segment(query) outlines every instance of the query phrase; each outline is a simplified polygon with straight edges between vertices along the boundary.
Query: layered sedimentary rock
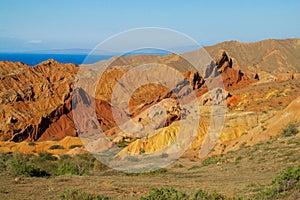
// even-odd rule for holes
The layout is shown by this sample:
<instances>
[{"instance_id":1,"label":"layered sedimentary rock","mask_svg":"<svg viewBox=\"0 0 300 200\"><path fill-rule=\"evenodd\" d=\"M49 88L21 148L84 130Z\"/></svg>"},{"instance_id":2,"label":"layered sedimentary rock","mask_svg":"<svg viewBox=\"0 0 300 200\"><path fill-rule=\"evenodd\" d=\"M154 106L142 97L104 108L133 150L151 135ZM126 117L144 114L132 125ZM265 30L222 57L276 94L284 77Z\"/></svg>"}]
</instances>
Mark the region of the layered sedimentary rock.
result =
<instances>
[{"instance_id":1,"label":"layered sedimentary rock","mask_svg":"<svg viewBox=\"0 0 300 200\"><path fill-rule=\"evenodd\" d=\"M28 139L29 140L37 140L48 129L51 124L59 119L63 115L67 113L71 110L71 105L66 103L70 101L71 94L74 77L77 70L77 66L73 64L61 64L51 59L41 63L37 66L33 67L20 63L15 63L4 61L0 62L1 79L0 82L0 101L1 105L0 116L0 122L1 138L4 140L20 141ZM75 136L75 131L67 134ZM66 127L68 126L68 122L66 122Z\"/></svg>"},{"instance_id":2,"label":"layered sedimentary rock","mask_svg":"<svg viewBox=\"0 0 300 200\"><path fill-rule=\"evenodd\" d=\"M4 61L0 62L1 72L0 89L1 87L0 98L1 105L0 116L0 127L2 140L20 141L27 140L59 140L67 136L77 136L79 133L74 125L72 113L72 101L73 103L73 109L77 101L84 101L88 105L96 105L95 107L98 119L103 130L107 130L110 127L114 126L112 118L111 109L110 105L106 102L102 100L97 100L87 95L81 90L75 90L73 96L73 86L78 66L71 64L65 64L59 63L51 59L33 67L20 63L15 63ZM92 121L88 126L94 126Z\"/></svg>"},{"instance_id":3,"label":"layered sedimentary rock","mask_svg":"<svg viewBox=\"0 0 300 200\"><path fill-rule=\"evenodd\" d=\"M132 117L142 116L144 111L169 98L174 99L183 98L187 103L196 97L191 98L194 90L197 97L202 96L209 90L205 86L216 77L220 77L224 84L224 89L229 90L251 84L256 80L250 78L239 70L232 68L232 61L224 51L217 60L206 67L205 76L196 71L182 72L185 68L190 70L191 66L181 66L182 70L177 71L180 66L176 64L179 59L181 64L187 64L177 55L172 54L158 59L159 63L164 63L176 66L169 67L159 66L147 68L143 71L138 71L130 75L126 76L135 63L129 65L126 59L139 58L135 57L123 58L116 60L112 67L105 71L98 81L95 67L86 68L84 72L87 76L83 83L94 86L97 90L94 94L81 88L74 89L74 83L79 67L73 64L62 64L51 59L32 67L19 62L15 63L4 61L0 62L0 71L1 75L0 84L0 123L1 139L14 141L33 140L59 140L67 136L77 136L91 130L104 132L116 126L113 113L117 113L123 124ZM132 91L130 98L125 99L129 104L128 109L113 105L112 98L122 101L128 91ZM169 113L164 124L160 124L160 128L168 126L174 121L181 119L181 113L175 114ZM77 112L78 116L74 118L74 109L95 111L96 116L93 120L89 114ZM130 90L131 84L143 81L152 80L149 84L143 84ZM125 94L112 96L117 85ZM212 101L215 97L208 96L203 101L207 102ZM145 62L148 59L137 59L136 63ZM166 84L160 84L165 79Z\"/></svg>"}]
</instances>

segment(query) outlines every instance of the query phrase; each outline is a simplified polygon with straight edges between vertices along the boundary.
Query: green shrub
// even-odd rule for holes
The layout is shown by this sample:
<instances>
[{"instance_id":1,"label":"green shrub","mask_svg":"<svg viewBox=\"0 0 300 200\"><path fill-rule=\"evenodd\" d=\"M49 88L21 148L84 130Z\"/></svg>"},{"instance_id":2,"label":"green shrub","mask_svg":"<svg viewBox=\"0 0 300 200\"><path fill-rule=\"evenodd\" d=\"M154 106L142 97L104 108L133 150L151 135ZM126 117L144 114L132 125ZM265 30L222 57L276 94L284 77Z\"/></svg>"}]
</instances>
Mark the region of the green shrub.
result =
<instances>
[{"instance_id":1,"label":"green shrub","mask_svg":"<svg viewBox=\"0 0 300 200\"><path fill-rule=\"evenodd\" d=\"M79 172L79 175L82 175L87 174L94 169L94 164L96 159L93 155L89 154L80 154L73 157L73 162L76 166Z\"/></svg>"},{"instance_id":2,"label":"green shrub","mask_svg":"<svg viewBox=\"0 0 300 200\"><path fill-rule=\"evenodd\" d=\"M117 143L114 144L119 148L121 148L121 149L126 147L127 145L128 147L128 142L127 142L123 140Z\"/></svg>"},{"instance_id":3,"label":"green shrub","mask_svg":"<svg viewBox=\"0 0 300 200\"><path fill-rule=\"evenodd\" d=\"M57 158L52 155L51 153L45 152L41 152L37 155L39 156L35 156L31 159L34 164L41 169L47 172L48 174L55 175L55 174L57 170L57 161L56 163Z\"/></svg>"},{"instance_id":4,"label":"green shrub","mask_svg":"<svg viewBox=\"0 0 300 200\"><path fill-rule=\"evenodd\" d=\"M134 162L138 162L139 160L137 157L133 156L128 156L125 158L129 161Z\"/></svg>"},{"instance_id":5,"label":"green shrub","mask_svg":"<svg viewBox=\"0 0 300 200\"><path fill-rule=\"evenodd\" d=\"M38 158L40 158L42 160L48 160L53 161L57 159L57 158L52 155L51 153L47 152L39 152L38 155L39 155Z\"/></svg>"},{"instance_id":6,"label":"green shrub","mask_svg":"<svg viewBox=\"0 0 300 200\"><path fill-rule=\"evenodd\" d=\"M202 164L203 166L207 166L213 164L217 164L221 159L219 157L215 156L210 156L212 157L209 157L202 161Z\"/></svg>"},{"instance_id":7,"label":"green shrub","mask_svg":"<svg viewBox=\"0 0 300 200\"><path fill-rule=\"evenodd\" d=\"M277 188L278 192L282 192L290 190L296 187L300 186L300 165L297 167L289 167L284 170L277 176L273 182L273 184L277 186Z\"/></svg>"},{"instance_id":8,"label":"green shrub","mask_svg":"<svg viewBox=\"0 0 300 200\"><path fill-rule=\"evenodd\" d=\"M222 195L217 193L218 192L212 192L214 193L210 194L209 193L205 191L200 189L201 190L199 190L194 194L194 198L191 200L225 200L225 196Z\"/></svg>"},{"instance_id":9,"label":"green shrub","mask_svg":"<svg viewBox=\"0 0 300 200\"><path fill-rule=\"evenodd\" d=\"M63 154L59 156L60 160L63 161L64 160L71 159L71 156L66 154Z\"/></svg>"},{"instance_id":10,"label":"green shrub","mask_svg":"<svg viewBox=\"0 0 300 200\"><path fill-rule=\"evenodd\" d=\"M9 136L5 135L2 136L2 141L9 141L11 138Z\"/></svg>"},{"instance_id":11,"label":"green shrub","mask_svg":"<svg viewBox=\"0 0 300 200\"><path fill-rule=\"evenodd\" d=\"M48 148L51 150L60 149L64 149L64 147L60 145L52 145L52 146Z\"/></svg>"},{"instance_id":12,"label":"green shrub","mask_svg":"<svg viewBox=\"0 0 300 200\"><path fill-rule=\"evenodd\" d=\"M159 174L166 173L168 170L165 168L160 168L158 169L153 171L147 172L150 174Z\"/></svg>"},{"instance_id":13,"label":"green shrub","mask_svg":"<svg viewBox=\"0 0 300 200\"><path fill-rule=\"evenodd\" d=\"M75 145L71 145L70 144L69 149L77 148L78 147L82 147L82 145L77 145L79 144Z\"/></svg>"},{"instance_id":14,"label":"green shrub","mask_svg":"<svg viewBox=\"0 0 300 200\"><path fill-rule=\"evenodd\" d=\"M145 171L141 173L125 173L126 176L154 176L154 175L166 173L168 170L165 168L152 169L152 171L147 171L150 170L145 168Z\"/></svg>"},{"instance_id":15,"label":"green shrub","mask_svg":"<svg viewBox=\"0 0 300 200\"><path fill-rule=\"evenodd\" d=\"M104 170L108 168L97 161L91 154L82 154L71 157L67 155L62 155L58 158L47 152L40 152L38 156L31 155L27 154L18 153L10 154L0 154L0 172L6 172L13 175L17 175L41 177L45 176L70 174L73 175L83 175L88 174L96 169Z\"/></svg>"},{"instance_id":16,"label":"green shrub","mask_svg":"<svg viewBox=\"0 0 300 200\"><path fill-rule=\"evenodd\" d=\"M162 153L160 157L163 158L167 158L169 155L166 153Z\"/></svg>"},{"instance_id":17,"label":"green shrub","mask_svg":"<svg viewBox=\"0 0 300 200\"><path fill-rule=\"evenodd\" d=\"M14 156L10 153L3 153L5 154L0 154L0 172L3 172L7 170L7 161L13 157Z\"/></svg>"},{"instance_id":18,"label":"green shrub","mask_svg":"<svg viewBox=\"0 0 300 200\"><path fill-rule=\"evenodd\" d=\"M184 165L180 164L176 164L172 167L175 168L184 168Z\"/></svg>"},{"instance_id":19,"label":"green shrub","mask_svg":"<svg viewBox=\"0 0 300 200\"><path fill-rule=\"evenodd\" d=\"M291 191L297 188L298 190L300 187L300 165L297 167L289 167L282 171L273 181L271 185L267 188L261 191L255 195L254 199L275 199L283 197L287 194L288 191Z\"/></svg>"},{"instance_id":20,"label":"green shrub","mask_svg":"<svg viewBox=\"0 0 300 200\"><path fill-rule=\"evenodd\" d=\"M65 160L61 162L58 165L57 171L56 174L59 175L63 175L67 174L74 175L82 175L79 172L78 168L75 165L71 160Z\"/></svg>"},{"instance_id":21,"label":"green shrub","mask_svg":"<svg viewBox=\"0 0 300 200\"><path fill-rule=\"evenodd\" d=\"M35 146L37 144L34 142L29 142L28 145L31 146Z\"/></svg>"},{"instance_id":22,"label":"green shrub","mask_svg":"<svg viewBox=\"0 0 300 200\"><path fill-rule=\"evenodd\" d=\"M84 192L80 190L72 189L68 189L70 190L66 190L61 193L60 198L61 199L66 200L64 199L71 200L108 200L112 199L108 197L100 194L91 194Z\"/></svg>"},{"instance_id":23,"label":"green shrub","mask_svg":"<svg viewBox=\"0 0 300 200\"><path fill-rule=\"evenodd\" d=\"M194 165L188 169L189 171L192 170L199 169L201 167L197 165Z\"/></svg>"},{"instance_id":24,"label":"green shrub","mask_svg":"<svg viewBox=\"0 0 300 200\"><path fill-rule=\"evenodd\" d=\"M182 192L180 192L171 187L166 187L168 188L162 188L160 189L156 188L152 188L150 192L149 192L147 196L144 196L139 199L144 200L184 200L188 199L188 195Z\"/></svg>"},{"instance_id":25,"label":"green shrub","mask_svg":"<svg viewBox=\"0 0 300 200\"><path fill-rule=\"evenodd\" d=\"M106 165L97 160L95 160L93 166L94 164L93 169L94 172L104 171L108 169L109 169Z\"/></svg>"},{"instance_id":26,"label":"green shrub","mask_svg":"<svg viewBox=\"0 0 300 200\"><path fill-rule=\"evenodd\" d=\"M281 135L285 137L288 137L296 135L299 131L297 125L293 123L290 123L287 127L282 130Z\"/></svg>"},{"instance_id":27,"label":"green shrub","mask_svg":"<svg viewBox=\"0 0 300 200\"><path fill-rule=\"evenodd\" d=\"M96 159L90 154L81 154L74 156L75 157L65 156L61 157L60 162L59 160L57 171L57 175L71 174L72 175L82 175L87 174L92 170L94 169L94 164Z\"/></svg>"},{"instance_id":28,"label":"green shrub","mask_svg":"<svg viewBox=\"0 0 300 200\"><path fill-rule=\"evenodd\" d=\"M238 156L235 160L237 162L241 160L242 160L242 156Z\"/></svg>"},{"instance_id":29,"label":"green shrub","mask_svg":"<svg viewBox=\"0 0 300 200\"><path fill-rule=\"evenodd\" d=\"M9 159L7 162L7 167L10 173L14 175L19 175L34 177L39 177L50 176L50 174L46 172L47 171L41 169L34 163L30 160L32 157L31 155L19 154L20 153L13 155L13 158Z\"/></svg>"}]
</instances>

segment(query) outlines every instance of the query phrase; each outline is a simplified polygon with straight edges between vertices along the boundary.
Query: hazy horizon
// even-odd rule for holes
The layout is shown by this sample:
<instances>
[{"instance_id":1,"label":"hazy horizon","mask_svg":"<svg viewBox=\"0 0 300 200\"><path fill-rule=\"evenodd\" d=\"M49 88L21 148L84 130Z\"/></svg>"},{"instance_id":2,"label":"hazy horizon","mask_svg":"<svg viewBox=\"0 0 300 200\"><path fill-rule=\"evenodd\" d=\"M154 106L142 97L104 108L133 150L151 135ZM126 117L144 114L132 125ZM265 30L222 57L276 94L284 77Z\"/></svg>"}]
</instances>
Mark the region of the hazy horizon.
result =
<instances>
[{"instance_id":1,"label":"hazy horizon","mask_svg":"<svg viewBox=\"0 0 300 200\"><path fill-rule=\"evenodd\" d=\"M93 48L83 48L77 47L79 48L69 48L61 49L57 48L49 49L39 49L35 50L19 51L0 51L0 53L5 54L56 54L64 54L69 55L67 54L74 55L87 55L92 51L93 51ZM248 43L259 42L267 40L277 40L300 39L300 37L296 37L292 38L269 38L261 40L248 42L245 42L237 40L229 40L223 41L209 45L203 45L203 47L213 46L224 42L233 42L235 41L241 43ZM176 51L177 51L181 50L183 52L187 52L195 50L199 48L199 46L180 46L172 48ZM109 55L113 56L116 55L123 54L123 52L109 51L105 51L97 53L93 52L93 56L94 55ZM146 52L140 51L144 54L149 54Z\"/></svg>"}]
</instances>

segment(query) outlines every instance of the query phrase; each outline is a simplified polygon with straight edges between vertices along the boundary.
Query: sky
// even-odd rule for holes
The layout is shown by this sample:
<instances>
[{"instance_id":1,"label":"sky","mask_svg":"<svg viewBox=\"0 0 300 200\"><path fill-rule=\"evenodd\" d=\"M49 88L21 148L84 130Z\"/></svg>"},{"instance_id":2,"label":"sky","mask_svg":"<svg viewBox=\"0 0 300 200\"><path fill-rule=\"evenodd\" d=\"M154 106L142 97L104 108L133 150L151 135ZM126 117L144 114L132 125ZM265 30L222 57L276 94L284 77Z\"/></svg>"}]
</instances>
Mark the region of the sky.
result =
<instances>
[{"instance_id":1,"label":"sky","mask_svg":"<svg viewBox=\"0 0 300 200\"><path fill-rule=\"evenodd\" d=\"M91 49L104 40L120 32L136 28L149 27L159 27L171 29L184 33L194 39L202 45L212 45L223 41L236 40L243 42L251 42L271 38L279 39L300 37L300 1L296 0L268 1L254 0L250 1L218 0L205 1L201 0L180 1L170 0L68 0L28 0L24 1L14 0L0 0L0 52L20 52L55 49L70 49L74 48ZM177 45L175 40L172 45Z\"/></svg>"}]
</instances>

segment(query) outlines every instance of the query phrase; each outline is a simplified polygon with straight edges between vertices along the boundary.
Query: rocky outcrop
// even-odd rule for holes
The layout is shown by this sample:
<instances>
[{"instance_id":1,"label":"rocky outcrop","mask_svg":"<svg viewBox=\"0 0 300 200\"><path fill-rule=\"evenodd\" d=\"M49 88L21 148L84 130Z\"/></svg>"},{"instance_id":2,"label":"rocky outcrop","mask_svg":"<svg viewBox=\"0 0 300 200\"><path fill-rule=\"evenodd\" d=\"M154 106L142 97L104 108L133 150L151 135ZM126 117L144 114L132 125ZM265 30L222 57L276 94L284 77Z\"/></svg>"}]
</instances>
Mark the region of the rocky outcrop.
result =
<instances>
[{"instance_id":1,"label":"rocky outcrop","mask_svg":"<svg viewBox=\"0 0 300 200\"><path fill-rule=\"evenodd\" d=\"M195 73L189 72L187 73L185 74L187 75L185 75L189 81L193 89L199 89L205 84L205 80L204 79L199 72L193 72Z\"/></svg>"},{"instance_id":2,"label":"rocky outcrop","mask_svg":"<svg viewBox=\"0 0 300 200\"><path fill-rule=\"evenodd\" d=\"M77 136L83 134L95 132L100 133L101 131L105 131L116 125L113 116L112 111L121 115L126 113L114 110L108 102L102 100L98 100L91 97L81 89L76 89L71 93L72 97L65 102L64 107L69 109L65 109L65 112L56 112L53 118L58 120L51 121L49 126L42 134L38 139L40 140L47 140L52 139L59 140L67 136ZM95 112L95 118L91 115ZM74 120L76 120L76 124L74 124Z\"/></svg>"},{"instance_id":3,"label":"rocky outcrop","mask_svg":"<svg viewBox=\"0 0 300 200\"><path fill-rule=\"evenodd\" d=\"M277 82L291 80L295 79L299 79L300 78L300 74L298 73L280 73L282 74L278 74L275 78L276 83Z\"/></svg>"},{"instance_id":4,"label":"rocky outcrop","mask_svg":"<svg viewBox=\"0 0 300 200\"><path fill-rule=\"evenodd\" d=\"M207 92L206 81L212 77L221 76L223 80L226 90L230 90L253 83L255 79L251 79L240 70L232 69L232 60L224 51L221 56L214 62L207 66L204 77L198 72L191 72L184 73L174 69L160 66L143 70L138 70L131 76L125 76L128 66L123 69L119 66L118 69L111 68L104 73L98 83L97 78L97 74L93 68L87 68L83 73L88 75L84 81L88 85L95 85L96 91L94 96L80 87L73 91L74 81L76 75L79 67L73 64L65 64L59 63L51 59L43 62L33 67L27 65L19 62L14 63L5 61L0 61L0 102L1 106L0 111L0 136L2 140L20 141L27 140L33 141L38 140L59 140L67 136L77 136L80 134L85 134L88 130L93 131L106 131L116 126L113 113L117 113L119 119L123 119L122 124L128 120L128 116L133 118L141 115L144 111L160 102L164 102L164 99L175 99L177 98L188 99L193 89L199 96ZM126 93L118 95L119 100L124 101L124 95L129 91L133 91L129 100L129 110L126 110L122 107L111 106L110 100L114 91L116 86L120 86L121 90ZM160 128L170 125L175 121L181 119L181 114L174 114L170 111L164 123L159 125ZM180 60L178 55L167 55L169 56L159 58L159 62L164 62L175 65L176 69L178 68L175 61ZM123 88L124 83L129 85L141 81L147 82L149 80L154 80L154 84L147 84L137 88ZM77 116L73 116L75 109L80 110L89 110L91 114L95 109L96 117L92 119L88 112L76 112ZM166 79L174 88L159 85L160 81ZM74 120L81 128L75 127ZM119 82L122 77L125 82ZM122 63L126 63L123 58ZM202 93L197 93L200 89ZM184 100L187 102L191 100Z\"/></svg>"},{"instance_id":5,"label":"rocky outcrop","mask_svg":"<svg viewBox=\"0 0 300 200\"><path fill-rule=\"evenodd\" d=\"M256 80L249 77L240 69L238 69L232 68L232 59L227 56L226 52L223 52L221 56L216 60L216 64L218 72L221 74L224 85L226 89L227 90L231 90L250 85L257 81Z\"/></svg>"},{"instance_id":6,"label":"rocky outcrop","mask_svg":"<svg viewBox=\"0 0 300 200\"><path fill-rule=\"evenodd\" d=\"M102 100L94 100L94 98L90 97L81 90L75 90L72 100L74 79L78 70L78 66L71 64L63 64L50 59L33 67L20 63L16 63L4 61L0 61L0 71L1 75L0 84L0 101L1 105L0 112L0 136L2 140L20 141L27 140L31 141L40 140L59 140L67 136L76 136L81 133L76 130L73 120L72 111L76 106L76 102L84 101L86 107L92 106L96 105L96 111L99 122L102 129L106 130L110 127L114 126L113 118L111 112L111 106L106 102ZM94 126L95 121L88 125Z\"/></svg>"},{"instance_id":7,"label":"rocky outcrop","mask_svg":"<svg viewBox=\"0 0 300 200\"><path fill-rule=\"evenodd\" d=\"M215 88L210 91L203 94L198 97L198 101L200 105L199 109L203 111L207 109L210 110L212 105L221 105L223 102L228 104L235 103L231 100L226 103L226 99L231 99L232 95L227 90L231 90L240 87L244 87L256 82L257 80L249 77L239 69L232 69L232 61L224 51L221 56L216 61L211 63L205 70L205 78L198 72L187 72L185 75L194 91L200 90L205 91L206 81L214 80L214 78L220 76L222 79L215 79L224 82L224 89L219 88ZM177 117L179 118L173 120L171 124L165 124L165 126L159 126L155 134L145 137L140 138L140 137L132 142L127 143L128 145L117 155L121 157L146 153L146 154L156 152L178 141L178 128L179 128L177 120L181 119L180 123L185 119ZM249 120L240 127L235 123L233 127L227 125L221 134L221 137L225 140L229 140L228 137L236 138L246 131L256 123L256 116L251 112ZM209 113L202 113L201 118L195 139L191 146L195 146L189 150L194 149L199 150L207 132L209 125L209 117L212 113L208 112ZM248 117L241 118L242 114L235 118L241 121ZM117 141L124 141L128 137L124 137ZM184 130L185 134L190 131Z\"/></svg>"},{"instance_id":8,"label":"rocky outcrop","mask_svg":"<svg viewBox=\"0 0 300 200\"><path fill-rule=\"evenodd\" d=\"M77 70L77 66L73 64L61 64L51 59L33 67L20 63L16 63L4 61L0 62L1 79L0 80L0 102L1 106L0 111L0 127L2 140L22 141L23 140L37 140L49 127L52 122L58 120L58 116L67 113L71 108L65 103L69 101L72 88L73 81ZM75 133L67 133L71 135Z\"/></svg>"},{"instance_id":9,"label":"rocky outcrop","mask_svg":"<svg viewBox=\"0 0 300 200\"><path fill-rule=\"evenodd\" d=\"M228 57L225 51L224 51L221 56L218 57L215 63L217 68L218 72L221 73L225 72L227 69L228 68L232 68L232 59Z\"/></svg>"},{"instance_id":10,"label":"rocky outcrop","mask_svg":"<svg viewBox=\"0 0 300 200\"><path fill-rule=\"evenodd\" d=\"M218 85L224 85L225 90L231 90L250 85L254 83L259 79L257 74L256 78L252 78L248 76L240 69L232 68L233 63L232 59L228 56L226 52L224 51L216 60L215 62L212 62L206 67L204 75L199 74L199 72L193 72L195 73L190 72L186 75L191 85L194 89L197 89L205 87L205 83L207 79L212 79L218 76L222 76L220 77L222 78L217 80L223 82L223 84L219 83Z\"/></svg>"}]
</instances>

